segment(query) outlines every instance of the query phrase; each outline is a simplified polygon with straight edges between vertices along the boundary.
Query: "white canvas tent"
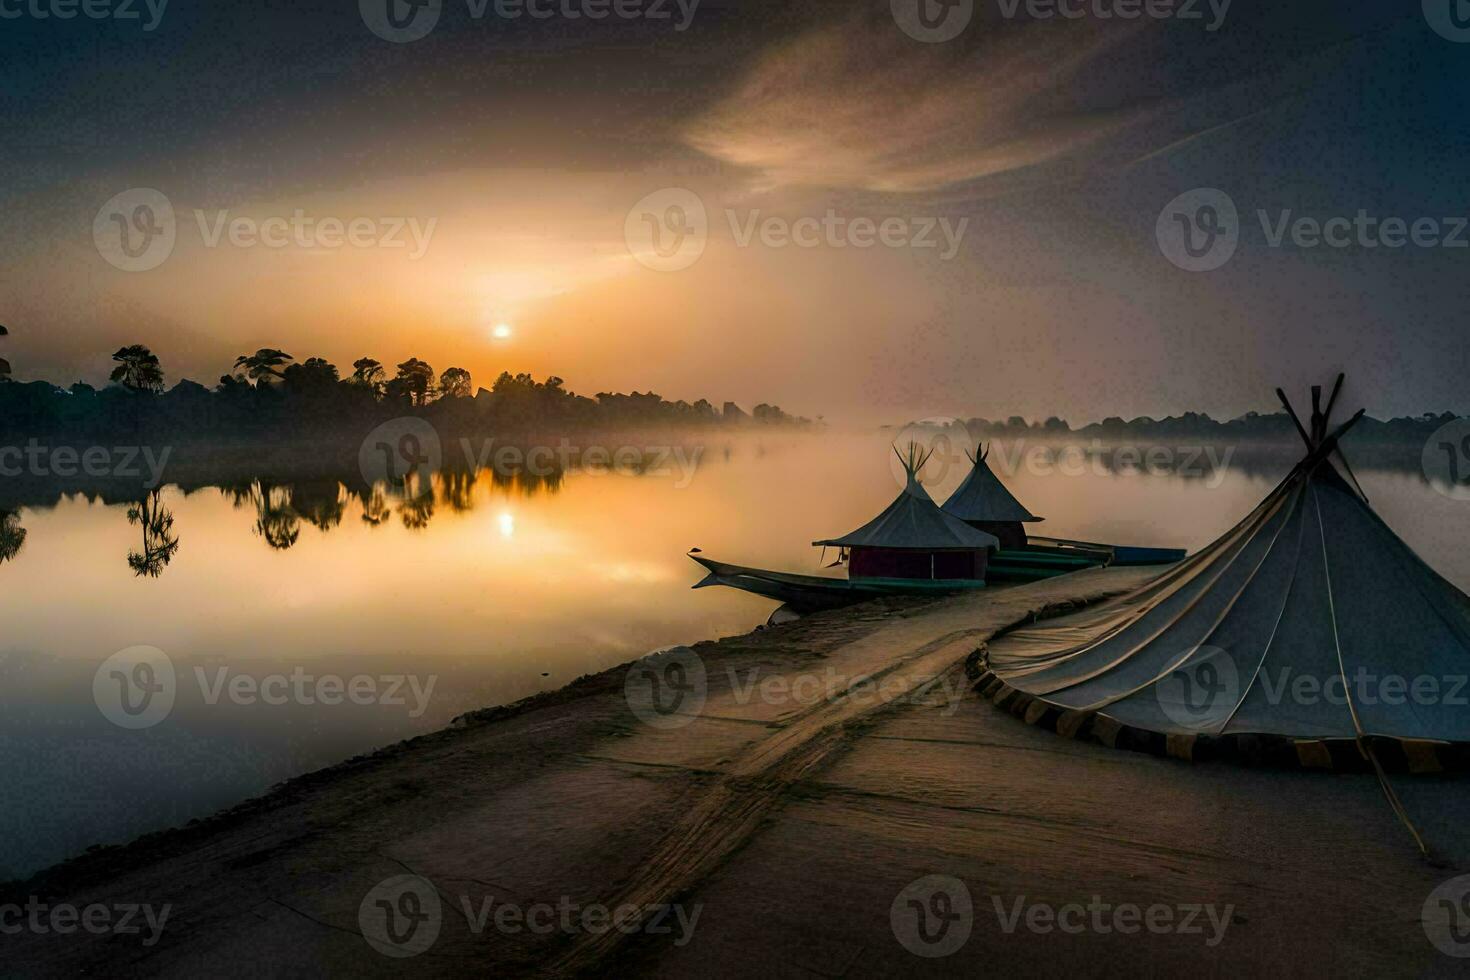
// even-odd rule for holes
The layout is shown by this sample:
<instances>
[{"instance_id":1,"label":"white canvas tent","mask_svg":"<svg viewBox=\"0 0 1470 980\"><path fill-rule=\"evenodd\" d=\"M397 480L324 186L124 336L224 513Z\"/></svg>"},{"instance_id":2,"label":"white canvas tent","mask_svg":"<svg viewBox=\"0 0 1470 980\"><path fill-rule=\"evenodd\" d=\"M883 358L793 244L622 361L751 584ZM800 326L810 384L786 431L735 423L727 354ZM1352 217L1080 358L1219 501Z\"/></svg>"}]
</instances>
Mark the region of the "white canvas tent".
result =
<instances>
[{"instance_id":1,"label":"white canvas tent","mask_svg":"<svg viewBox=\"0 0 1470 980\"><path fill-rule=\"evenodd\" d=\"M1297 424L1308 447L1307 455L1244 521L1211 545L1133 593L1074 614L1015 631L989 645L979 687L1003 706L1069 736L1083 735L1186 757L1259 753L1264 746L1307 766L1380 765L1379 757L1414 770L1434 770L1465 756L1462 743L1470 743L1470 684L1470 599L1426 565L1372 510L1337 444L1362 412L1332 432L1316 388L1310 428Z\"/></svg>"}]
</instances>

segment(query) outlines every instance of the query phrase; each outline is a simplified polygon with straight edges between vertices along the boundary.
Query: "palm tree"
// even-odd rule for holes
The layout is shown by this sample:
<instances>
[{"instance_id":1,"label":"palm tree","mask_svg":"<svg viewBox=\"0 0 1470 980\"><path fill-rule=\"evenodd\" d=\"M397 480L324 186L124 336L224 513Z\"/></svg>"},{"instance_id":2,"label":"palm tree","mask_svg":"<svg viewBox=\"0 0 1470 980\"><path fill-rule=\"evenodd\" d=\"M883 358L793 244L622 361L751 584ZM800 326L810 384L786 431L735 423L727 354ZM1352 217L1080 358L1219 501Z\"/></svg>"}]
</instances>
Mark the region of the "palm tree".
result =
<instances>
[{"instance_id":1,"label":"palm tree","mask_svg":"<svg viewBox=\"0 0 1470 980\"><path fill-rule=\"evenodd\" d=\"M0 358L0 380L7 380L11 374L11 366L9 362L3 358ZM4 326L0 324L0 337L8 336L9 330Z\"/></svg>"},{"instance_id":2,"label":"palm tree","mask_svg":"<svg viewBox=\"0 0 1470 980\"><path fill-rule=\"evenodd\" d=\"M263 348L252 354L239 355L233 367L237 371L244 370L245 374L259 386L270 379L280 379L283 375L282 366L295 359L290 355L278 349Z\"/></svg>"},{"instance_id":3,"label":"palm tree","mask_svg":"<svg viewBox=\"0 0 1470 980\"><path fill-rule=\"evenodd\" d=\"M137 392L158 392L163 389L164 379L159 360L146 346L137 344L122 348L114 354L112 359L121 363L110 373L110 381L119 382L127 389Z\"/></svg>"}]
</instances>

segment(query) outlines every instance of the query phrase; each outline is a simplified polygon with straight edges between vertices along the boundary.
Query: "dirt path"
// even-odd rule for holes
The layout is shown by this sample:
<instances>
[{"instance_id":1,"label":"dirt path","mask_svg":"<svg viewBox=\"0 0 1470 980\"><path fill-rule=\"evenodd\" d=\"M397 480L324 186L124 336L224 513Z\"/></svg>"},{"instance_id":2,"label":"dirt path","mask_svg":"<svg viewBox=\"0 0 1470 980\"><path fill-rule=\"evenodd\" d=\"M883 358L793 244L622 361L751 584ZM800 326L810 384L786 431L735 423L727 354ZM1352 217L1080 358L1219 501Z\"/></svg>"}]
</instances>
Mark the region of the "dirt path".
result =
<instances>
[{"instance_id":1,"label":"dirt path","mask_svg":"<svg viewBox=\"0 0 1470 980\"><path fill-rule=\"evenodd\" d=\"M288 784L276 793L201 824L95 854L0 892L0 902L144 903L171 911L160 937L35 933L3 937L6 975L286 976L500 973L830 976L978 972L1168 972L1198 965L1312 976L1342 965L1384 973L1431 974L1459 965L1428 944L1418 918L1427 894L1452 872L1419 863L1369 780L1189 765L1074 743L1024 725L968 692L961 664L989 635L1046 607L1130 588L1148 572L1104 571L929 604L880 603L694 648L703 702L675 720L651 718L624 689L629 670L613 670L513 709L480 713L453 729ZM1089 902L1093 899L1233 907L1225 942L1202 949L1193 937L1065 936L999 928L989 901ZM966 882L974 898L966 942L940 960L914 947L900 922L905 889L934 876ZM1443 840L1455 835L1470 794L1449 782L1409 786L1408 797Z\"/></svg>"}]
</instances>

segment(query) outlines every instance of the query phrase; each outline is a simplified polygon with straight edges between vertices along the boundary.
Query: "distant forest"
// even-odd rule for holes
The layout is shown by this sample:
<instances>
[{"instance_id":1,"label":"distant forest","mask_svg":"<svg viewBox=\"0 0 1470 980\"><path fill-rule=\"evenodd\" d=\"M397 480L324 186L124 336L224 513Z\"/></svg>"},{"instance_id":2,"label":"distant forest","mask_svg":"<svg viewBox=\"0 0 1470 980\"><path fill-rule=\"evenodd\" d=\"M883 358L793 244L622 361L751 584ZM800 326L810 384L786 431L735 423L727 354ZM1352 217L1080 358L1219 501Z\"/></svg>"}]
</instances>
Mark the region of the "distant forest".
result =
<instances>
[{"instance_id":1,"label":"distant forest","mask_svg":"<svg viewBox=\"0 0 1470 980\"><path fill-rule=\"evenodd\" d=\"M985 440L1040 440L1079 444L1095 440L1105 444L1158 444L1175 446L1203 442L1219 442L1237 445L1287 443L1293 452L1300 446L1293 421L1284 411L1270 414L1254 412L1224 422L1200 413L1190 412L1157 420L1148 416L1127 420L1115 416L1075 428L1062 419L1054 416L1043 421L1030 421L1016 415L1002 421L976 417L960 421L970 438ZM1366 415L1347 435L1345 444L1361 446L1421 446L1429 435L1459 417L1447 411L1381 421ZM887 427L897 432L900 427Z\"/></svg>"},{"instance_id":2,"label":"distant forest","mask_svg":"<svg viewBox=\"0 0 1470 980\"><path fill-rule=\"evenodd\" d=\"M787 415L777 406L760 404L749 414L730 401L717 409L710 401L669 401L654 393L577 395L555 375L539 381L528 374L503 372L489 388L476 389L469 371L455 366L438 373L426 362L412 357L391 370L373 358L359 358L345 377L337 366L317 356L299 362L283 350L266 348L239 357L213 388L185 379L169 387L161 360L144 345L132 345L116 351L110 384L100 390L80 381L65 389L44 381L20 382L11 379L11 364L0 358L0 435L86 437L120 435L212 439L271 437L339 431L364 431L378 421L404 415L420 415L458 430L524 431L549 427L627 429L655 426L754 424L809 425L808 420Z\"/></svg>"}]
</instances>

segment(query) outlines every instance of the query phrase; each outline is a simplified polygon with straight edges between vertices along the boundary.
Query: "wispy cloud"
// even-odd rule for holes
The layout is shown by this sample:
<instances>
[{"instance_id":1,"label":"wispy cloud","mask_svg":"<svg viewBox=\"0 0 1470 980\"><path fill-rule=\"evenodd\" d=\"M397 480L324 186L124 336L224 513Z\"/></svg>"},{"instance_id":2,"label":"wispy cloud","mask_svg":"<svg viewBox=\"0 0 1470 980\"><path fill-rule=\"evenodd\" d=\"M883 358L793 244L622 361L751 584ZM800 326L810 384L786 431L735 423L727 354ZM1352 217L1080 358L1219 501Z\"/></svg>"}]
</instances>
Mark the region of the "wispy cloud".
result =
<instances>
[{"instance_id":1,"label":"wispy cloud","mask_svg":"<svg viewBox=\"0 0 1470 980\"><path fill-rule=\"evenodd\" d=\"M1087 105L1083 79L1090 65L1137 32L1112 23L1107 31L1069 24L1066 29L986 31L983 43L967 47L916 44L900 32L891 20L861 17L809 32L765 54L729 95L685 129L690 145L721 160L756 170L767 184L844 187L893 192L934 190L1065 158L1140 117L1140 110L1100 111Z\"/></svg>"}]
</instances>

